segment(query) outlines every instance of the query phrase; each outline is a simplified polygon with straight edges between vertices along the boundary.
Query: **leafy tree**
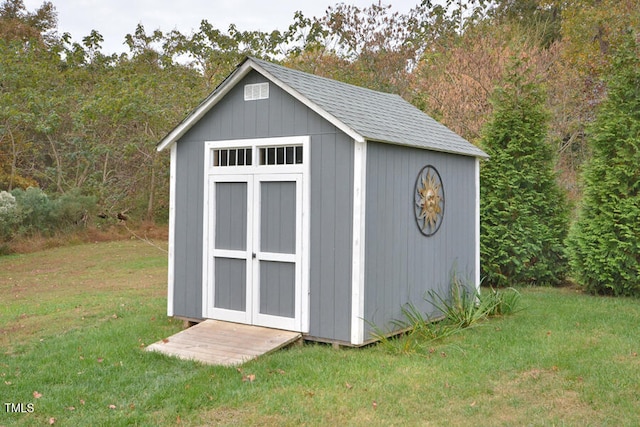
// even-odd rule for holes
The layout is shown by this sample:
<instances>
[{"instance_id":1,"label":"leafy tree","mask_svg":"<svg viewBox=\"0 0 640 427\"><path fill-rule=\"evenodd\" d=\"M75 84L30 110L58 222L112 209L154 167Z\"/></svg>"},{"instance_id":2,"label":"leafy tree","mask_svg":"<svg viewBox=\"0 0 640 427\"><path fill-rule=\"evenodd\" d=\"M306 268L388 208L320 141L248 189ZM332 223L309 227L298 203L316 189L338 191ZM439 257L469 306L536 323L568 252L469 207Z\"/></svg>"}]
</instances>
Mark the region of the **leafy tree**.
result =
<instances>
[{"instance_id":1,"label":"leafy tree","mask_svg":"<svg viewBox=\"0 0 640 427\"><path fill-rule=\"evenodd\" d=\"M495 90L493 97L494 110L483 131L481 145L490 157L481 170L481 265L485 283L494 286L503 286L509 284L559 284L564 278L566 271L566 262L563 245L568 225L568 211L564 198L555 181L552 150L546 141L548 114L545 108L545 95L542 87L532 79L525 60L515 60L509 69L503 86Z\"/></svg>"},{"instance_id":2,"label":"leafy tree","mask_svg":"<svg viewBox=\"0 0 640 427\"><path fill-rule=\"evenodd\" d=\"M413 91L413 102L428 113L468 140L475 142L479 140L483 126L491 113L492 107L490 100L493 88L499 85L504 78L510 59L517 54L525 55L531 68L536 75L546 77L550 66L557 57L557 49L553 46L547 49L540 48L541 40L535 33L523 38L519 26L512 26L509 22L496 24L492 21L484 21L473 25L468 25L463 34L431 42L431 48L424 52L411 77L411 83Z\"/></svg>"},{"instance_id":3,"label":"leafy tree","mask_svg":"<svg viewBox=\"0 0 640 427\"><path fill-rule=\"evenodd\" d=\"M560 39L561 35L561 15L563 0L504 0L496 3L490 14L498 23L505 22L521 27L519 33L530 37L535 33L535 38L539 40L541 46L548 47L555 41Z\"/></svg>"},{"instance_id":4,"label":"leafy tree","mask_svg":"<svg viewBox=\"0 0 640 427\"><path fill-rule=\"evenodd\" d=\"M570 191L571 197L575 200L580 199L580 189L578 185L580 167L589 156L586 137L586 127L593 121L597 107L606 95L606 89L603 77L609 73L615 46L619 46L624 35L629 29L640 30L640 9L638 0L563 0L561 11L561 38L559 42L560 55L551 66L548 80L550 87L550 104L553 114L552 131L559 155L559 162L565 187ZM558 0L547 0L554 3Z\"/></svg>"},{"instance_id":5,"label":"leafy tree","mask_svg":"<svg viewBox=\"0 0 640 427\"><path fill-rule=\"evenodd\" d=\"M288 38L300 44L291 50L285 65L334 79L380 91L397 93L407 97L409 90L409 75L424 45L420 41L421 14L425 11L419 7L406 14L391 11L391 7L375 3L368 7L362 8L341 3L327 9L326 14L322 18L307 19L298 12L296 20L289 30Z\"/></svg>"},{"instance_id":6,"label":"leafy tree","mask_svg":"<svg viewBox=\"0 0 640 427\"><path fill-rule=\"evenodd\" d=\"M54 88L56 79L52 72L51 63L57 61L50 52L55 41L53 34L57 20L55 10L50 2L46 2L34 12L26 11L23 0L7 0L0 5L0 188L10 190L16 187L24 188L36 184L35 175L44 168L34 167L40 154L47 151L39 146L47 141L37 141L35 129L51 131L55 113L48 108L41 109L43 103L48 102L42 99L43 93Z\"/></svg>"},{"instance_id":7,"label":"leafy tree","mask_svg":"<svg viewBox=\"0 0 640 427\"><path fill-rule=\"evenodd\" d=\"M42 6L33 12L28 12L25 7L23 0L5 0L0 6L0 39L9 40L18 40L24 43L36 43L48 45L57 44L57 38L55 32L57 21L57 15L54 7L52 3L47 1L43 2Z\"/></svg>"},{"instance_id":8,"label":"leafy tree","mask_svg":"<svg viewBox=\"0 0 640 427\"><path fill-rule=\"evenodd\" d=\"M591 127L588 140L594 154L584 168L584 194L578 217L571 230L568 246L573 277L590 292L619 295L640 295L640 58L640 50L633 36L628 36L619 49L612 65L613 71L608 83L608 95L600 107L595 121Z\"/></svg>"}]
</instances>

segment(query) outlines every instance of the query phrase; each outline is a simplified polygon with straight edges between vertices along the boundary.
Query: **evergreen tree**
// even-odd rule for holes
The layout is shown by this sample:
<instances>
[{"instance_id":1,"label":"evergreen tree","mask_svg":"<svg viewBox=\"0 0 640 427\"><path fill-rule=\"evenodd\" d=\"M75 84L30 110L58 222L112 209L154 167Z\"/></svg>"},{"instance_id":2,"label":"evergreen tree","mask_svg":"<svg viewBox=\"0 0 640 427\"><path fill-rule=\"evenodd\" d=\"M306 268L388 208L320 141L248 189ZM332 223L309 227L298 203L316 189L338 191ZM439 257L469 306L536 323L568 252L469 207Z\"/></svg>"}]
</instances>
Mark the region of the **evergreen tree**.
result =
<instances>
[{"instance_id":1,"label":"evergreen tree","mask_svg":"<svg viewBox=\"0 0 640 427\"><path fill-rule=\"evenodd\" d=\"M592 157L585 167L583 177L584 193L577 220L571 230L568 246L573 277L590 292L619 295L640 295L640 49L633 38L629 37L621 46L614 60L612 73L609 79L607 99L602 103L588 136Z\"/></svg>"},{"instance_id":2,"label":"evergreen tree","mask_svg":"<svg viewBox=\"0 0 640 427\"><path fill-rule=\"evenodd\" d=\"M491 117L483 130L481 145L490 158L481 168L481 267L485 285L502 286L510 284L560 284L564 279L567 267L564 249L564 241L568 228L568 210L564 195L557 185L553 168L553 152L546 139L549 115L545 108L545 95L542 85L533 81L524 60L513 60L506 75L503 86L495 90L492 99L494 109Z\"/></svg>"}]
</instances>

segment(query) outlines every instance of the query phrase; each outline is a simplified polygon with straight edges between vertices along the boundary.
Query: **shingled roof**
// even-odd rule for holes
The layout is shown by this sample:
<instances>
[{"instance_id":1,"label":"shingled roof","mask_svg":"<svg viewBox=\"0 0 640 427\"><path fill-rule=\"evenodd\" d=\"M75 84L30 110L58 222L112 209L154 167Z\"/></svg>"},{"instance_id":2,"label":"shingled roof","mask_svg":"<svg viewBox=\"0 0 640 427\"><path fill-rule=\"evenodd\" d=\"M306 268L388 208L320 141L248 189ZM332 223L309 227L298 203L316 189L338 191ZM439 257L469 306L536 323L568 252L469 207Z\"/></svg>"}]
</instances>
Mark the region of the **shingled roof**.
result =
<instances>
[{"instance_id":1,"label":"shingled roof","mask_svg":"<svg viewBox=\"0 0 640 427\"><path fill-rule=\"evenodd\" d=\"M248 56L231 75L184 120L157 145L159 151L176 141L250 71L254 69L355 139L361 141L368 140L477 157L488 157L483 151L424 113L397 95L375 91L288 68Z\"/></svg>"}]
</instances>

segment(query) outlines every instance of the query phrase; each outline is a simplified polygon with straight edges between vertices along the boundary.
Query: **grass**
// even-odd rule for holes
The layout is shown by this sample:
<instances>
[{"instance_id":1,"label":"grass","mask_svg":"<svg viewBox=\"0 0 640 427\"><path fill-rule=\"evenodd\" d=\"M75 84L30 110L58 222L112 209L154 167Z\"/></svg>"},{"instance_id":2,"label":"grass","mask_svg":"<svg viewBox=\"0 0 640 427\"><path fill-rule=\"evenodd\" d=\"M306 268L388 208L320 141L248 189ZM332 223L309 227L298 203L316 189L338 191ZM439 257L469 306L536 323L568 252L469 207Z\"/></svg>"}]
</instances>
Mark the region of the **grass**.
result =
<instances>
[{"instance_id":1,"label":"grass","mask_svg":"<svg viewBox=\"0 0 640 427\"><path fill-rule=\"evenodd\" d=\"M438 341L424 354L393 355L376 345L360 349L334 349L328 345L309 344L280 351L236 368L212 367L145 352L141 348L181 329L181 322L166 319L166 254L137 240L63 247L27 255L0 257L0 426L23 425L97 425L386 425L508 426L515 425L637 425L640 421L640 301L636 299L593 297L569 288L542 288L520 289L520 311L513 316L493 318ZM4 403L32 403L34 412L7 413ZM255 375L255 381L242 381L248 374Z\"/></svg>"}]
</instances>

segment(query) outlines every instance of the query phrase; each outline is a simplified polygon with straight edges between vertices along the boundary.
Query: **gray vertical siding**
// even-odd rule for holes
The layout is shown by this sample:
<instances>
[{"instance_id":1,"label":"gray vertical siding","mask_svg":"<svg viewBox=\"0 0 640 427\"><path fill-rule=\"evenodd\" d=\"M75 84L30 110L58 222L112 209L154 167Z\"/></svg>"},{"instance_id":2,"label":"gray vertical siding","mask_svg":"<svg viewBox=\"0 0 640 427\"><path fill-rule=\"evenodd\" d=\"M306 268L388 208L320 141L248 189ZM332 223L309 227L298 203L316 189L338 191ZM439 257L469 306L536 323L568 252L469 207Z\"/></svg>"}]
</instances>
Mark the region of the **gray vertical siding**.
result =
<instances>
[{"instance_id":1,"label":"gray vertical siding","mask_svg":"<svg viewBox=\"0 0 640 427\"><path fill-rule=\"evenodd\" d=\"M433 314L433 307L424 301L425 292L432 290L447 295L450 275L454 271L471 282L474 280L475 260L474 232L475 218L475 177L474 158L377 143L368 143L367 156L365 251L365 319L379 327L388 328L390 321L401 318L401 307L410 301L423 311ZM413 193L416 178L422 167L428 164L434 165L442 177L446 202L444 219L440 228L434 236L426 237L419 232L413 212ZM372 328L366 324L366 335Z\"/></svg>"},{"instance_id":2,"label":"gray vertical siding","mask_svg":"<svg viewBox=\"0 0 640 427\"><path fill-rule=\"evenodd\" d=\"M193 149L198 143L186 143L177 144L176 167L176 193L174 256L175 260L174 269L174 293L173 297L174 315L200 319L202 311L202 291L201 287L202 273L202 243L203 223L202 219L203 201L203 152Z\"/></svg>"},{"instance_id":3,"label":"gray vertical siding","mask_svg":"<svg viewBox=\"0 0 640 427\"><path fill-rule=\"evenodd\" d=\"M302 135L311 135L310 262L310 336L322 339L350 341L352 223L353 183L353 143L347 136L275 85L270 84L270 99L247 102L243 101L243 86L247 83L260 83L268 80L252 71L178 141L176 172L176 207L174 293L174 315L200 319L202 311L202 214L204 170L204 141Z\"/></svg>"},{"instance_id":4,"label":"gray vertical siding","mask_svg":"<svg viewBox=\"0 0 640 427\"><path fill-rule=\"evenodd\" d=\"M352 223L353 201L353 144L346 135L339 133L324 134L318 139L320 143L312 146L311 215L310 246L310 306L310 335L314 337L350 342L351 312Z\"/></svg>"}]
</instances>

